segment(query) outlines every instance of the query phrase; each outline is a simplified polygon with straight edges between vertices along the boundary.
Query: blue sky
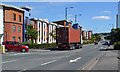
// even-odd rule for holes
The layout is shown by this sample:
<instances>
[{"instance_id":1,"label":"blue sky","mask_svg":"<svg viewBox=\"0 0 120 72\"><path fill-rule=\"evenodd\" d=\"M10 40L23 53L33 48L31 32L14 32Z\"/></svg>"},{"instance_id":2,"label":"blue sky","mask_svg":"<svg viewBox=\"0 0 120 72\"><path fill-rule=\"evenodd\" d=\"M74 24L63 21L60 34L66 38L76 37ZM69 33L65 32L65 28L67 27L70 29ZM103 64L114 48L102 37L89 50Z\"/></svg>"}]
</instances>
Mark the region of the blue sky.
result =
<instances>
[{"instance_id":1,"label":"blue sky","mask_svg":"<svg viewBox=\"0 0 120 72\"><path fill-rule=\"evenodd\" d=\"M75 8L71 9L68 9L68 21L73 20L74 23L74 17L77 13L77 16L78 14L82 14L82 16L78 16L77 17L77 22L81 24L79 25L82 25L83 29L89 30L93 30L94 33L109 32L110 32L113 23L115 28L116 26L116 15L118 12L118 3L116 2L8 2L10 3L6 2L3 2L3 3L16 6L19 7L24 6L28 6L32 8L31 13L31 18L36 17L34 18L49 19L47 20L51 22L51 21L64 20L65 18L65 8L67 7L71 7L71 6Z\"/></svg>"}]
</instances>

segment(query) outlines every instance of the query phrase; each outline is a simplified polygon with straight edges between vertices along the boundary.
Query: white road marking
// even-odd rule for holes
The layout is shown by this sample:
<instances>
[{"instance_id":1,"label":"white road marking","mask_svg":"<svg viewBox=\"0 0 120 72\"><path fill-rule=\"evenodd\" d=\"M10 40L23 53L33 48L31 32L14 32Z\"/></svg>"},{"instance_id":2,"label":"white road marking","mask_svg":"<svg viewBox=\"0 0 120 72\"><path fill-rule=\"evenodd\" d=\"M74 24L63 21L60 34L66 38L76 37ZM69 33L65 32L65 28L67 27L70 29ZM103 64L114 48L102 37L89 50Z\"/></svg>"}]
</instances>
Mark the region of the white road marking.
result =
<instances>
[{"instance_id":1,"label":"white road marking","mask_svg":"<svg viewBox=\"0 0 120 72\"><path fill-rule=\"evenodd\" d=\"M69 63L77 62L77 60L81 59L81 57L79 57L73 60L68 61L71 62Z\"/></svg>"},{"instance_id":2,"label":"white road marking","mask_svg":"<svg viewBox=\"0 0 120 72\"><path fill-rule=\"evenodd\" d=\"M103 48L102 46L101 48Z\"/></svg>"},{"instance_id":3,"label":"white road marking","mask_svg":"<svg viewBox=\"0 0 120 72\"><path fill-rule=\"evenodd\" d=\"M14 62L18 60L10 60L12 61L7 61L1 63L5 63Z\"/></svg>"},{"instance_id":4,"label":"white road marking","mask_svg":"<svg viewBox=\"0 0 120 72\"><path fill-rule=\"evenodd\" d=\"M52 60L54 61L50 61L42 64L40 65L42 66L55 62L57 60Z\"/></svg>"}]
</instances>

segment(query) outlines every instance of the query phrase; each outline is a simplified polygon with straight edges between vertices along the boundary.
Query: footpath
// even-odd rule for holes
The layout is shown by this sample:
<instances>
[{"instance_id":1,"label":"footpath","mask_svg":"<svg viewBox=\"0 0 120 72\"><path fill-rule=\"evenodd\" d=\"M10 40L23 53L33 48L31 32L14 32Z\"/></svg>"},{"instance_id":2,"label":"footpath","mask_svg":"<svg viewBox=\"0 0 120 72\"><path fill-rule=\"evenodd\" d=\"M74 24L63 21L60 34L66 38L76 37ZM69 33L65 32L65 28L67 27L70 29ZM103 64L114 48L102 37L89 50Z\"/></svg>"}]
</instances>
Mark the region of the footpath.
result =
<instances>
[{"instance_id":1,"label":"footpath","mask_svg":"<svg viewBox=\"0 0 120 72\"><path fill-rule=\"evenodd\" d=\"M104 52L101 56L97 62L91 70L118 70L120 68L119 64L120 58L119 60L120 54L120 50L114 50L112 45L111 47L110 45L109 49L107 46L106 51L102 51Z\"/></svg>"}]
</instances>

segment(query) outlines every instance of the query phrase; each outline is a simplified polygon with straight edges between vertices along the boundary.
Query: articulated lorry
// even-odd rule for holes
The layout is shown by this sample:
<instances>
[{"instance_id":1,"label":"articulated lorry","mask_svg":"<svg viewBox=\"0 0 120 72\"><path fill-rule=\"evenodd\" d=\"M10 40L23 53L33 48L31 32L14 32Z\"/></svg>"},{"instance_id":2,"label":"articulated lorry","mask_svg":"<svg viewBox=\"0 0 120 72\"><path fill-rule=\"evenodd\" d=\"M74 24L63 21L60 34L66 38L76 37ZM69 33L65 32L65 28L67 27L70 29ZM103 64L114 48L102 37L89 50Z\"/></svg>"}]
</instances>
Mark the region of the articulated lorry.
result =
<instances>
[{"instance_id":1,"label":"articulated lorry","mask_svg":"<svg viewBox=\"0 0 120 72\"><path fill-rule=\"evenodd\" d=\"M56 31L56 42L58 46L59 49L77 49L82 48L82 32L81 34L82 30L82 27L77 28L79 29L75 29L68 27L59 27L61 28L57 28Z\"/></svg>"}]
</instances>

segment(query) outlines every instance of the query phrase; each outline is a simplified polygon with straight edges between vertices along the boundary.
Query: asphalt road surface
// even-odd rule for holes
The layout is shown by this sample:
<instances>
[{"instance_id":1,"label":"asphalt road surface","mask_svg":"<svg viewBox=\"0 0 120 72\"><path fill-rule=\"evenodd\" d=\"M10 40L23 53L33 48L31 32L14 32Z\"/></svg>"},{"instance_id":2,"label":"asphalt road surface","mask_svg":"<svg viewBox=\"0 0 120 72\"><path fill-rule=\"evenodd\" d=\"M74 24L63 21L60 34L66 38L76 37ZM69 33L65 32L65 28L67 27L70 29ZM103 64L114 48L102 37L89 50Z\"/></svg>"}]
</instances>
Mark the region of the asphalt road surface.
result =
<instances>
[{"instance_id":1,"label":"asphalt road surface","mask_svg":"<svg viewBox=\"0 0 120 72\"><path fill-rule=\"evenodd\" d=\"M104 51L100 51L100 48L104 48L107 46L104 46L101 44L97 45L86 45L82 47L84 48L80 49L70 50L58 51L60 50L52 51L42 51L30 52L24 53L12 52L8 52L8 54L2 55L2 70L18 70L22 71L29 70L81 70L85 65L86 64L90 61L95 57L98 55L99 55Z\"/></svg>"}]
</instances>

